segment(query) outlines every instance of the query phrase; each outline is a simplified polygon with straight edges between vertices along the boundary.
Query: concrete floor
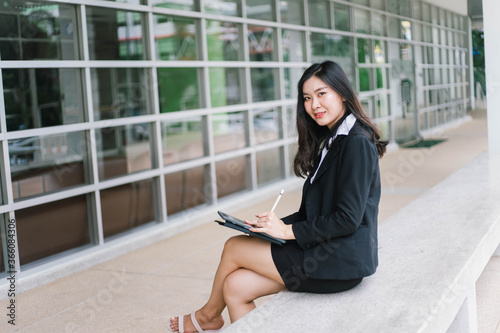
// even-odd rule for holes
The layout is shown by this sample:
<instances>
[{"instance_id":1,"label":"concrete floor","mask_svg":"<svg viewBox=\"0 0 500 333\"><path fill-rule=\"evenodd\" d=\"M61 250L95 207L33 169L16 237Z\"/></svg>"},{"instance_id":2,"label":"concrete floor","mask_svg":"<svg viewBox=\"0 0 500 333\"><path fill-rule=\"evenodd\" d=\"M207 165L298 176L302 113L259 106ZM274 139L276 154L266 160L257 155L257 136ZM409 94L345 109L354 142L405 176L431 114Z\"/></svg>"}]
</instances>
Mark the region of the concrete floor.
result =
<instances>
[{"instance_id":1,"label":"concrete floor","mask_svg":"<svg viewBox=\"0 0 500 333\"><path fill-rule=\"evenodd\" d=\"M169 316L188 313L204 304L208 297L212 281L225 240L236 233L212 222L176 236L132 252L16 296L17 310L16 327L8 325L5 314L0 322L0 332L165 332ZM487 149L486 112L475 111L470 114L474 119L446 131L434 133L432 138L447 138L445 142L428 149L401 149L389 153L380 160L383 188L379 219L381 224L388 217ZM480 333L500 333L500 257L493 257L477 283L478 327ZM297 210L302 190L296 189L285 193L276 210L279 217ZM249 219L255 212L269 210L275 200L273 196L244 209L236 208L228 213ZM7 309L6 299L0 303L0 308ZM230 323L225 312L226 323Z\"/></svg>"}]
</instances>

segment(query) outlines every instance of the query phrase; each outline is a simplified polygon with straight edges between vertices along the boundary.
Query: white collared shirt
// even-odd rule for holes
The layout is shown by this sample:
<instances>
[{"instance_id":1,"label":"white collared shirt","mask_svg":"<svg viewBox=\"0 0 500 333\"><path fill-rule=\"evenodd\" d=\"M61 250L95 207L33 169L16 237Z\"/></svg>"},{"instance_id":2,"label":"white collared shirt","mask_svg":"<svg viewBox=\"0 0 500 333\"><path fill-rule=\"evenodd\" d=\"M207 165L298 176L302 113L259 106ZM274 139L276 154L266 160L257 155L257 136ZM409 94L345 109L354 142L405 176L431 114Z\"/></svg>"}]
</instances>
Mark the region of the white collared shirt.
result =
<instances>
[{"instance_id":1,"label":"white collared shirt","mask_svg":"<svg viewBox=\"0 0 500 333\"><path fill-rule=\"evenodd\" d=\"M328 151L328 147L338 135L348 135L350 131L354 125L356 121L356 117L351 113L346 117L337 130L336 134L331 138L330 139L328 145L327 145L323 148L322 153L321 159L317 168L314 174L311 178L310 182L313 183L313 182L320 167Z\"/></svg>"}]
</instances>

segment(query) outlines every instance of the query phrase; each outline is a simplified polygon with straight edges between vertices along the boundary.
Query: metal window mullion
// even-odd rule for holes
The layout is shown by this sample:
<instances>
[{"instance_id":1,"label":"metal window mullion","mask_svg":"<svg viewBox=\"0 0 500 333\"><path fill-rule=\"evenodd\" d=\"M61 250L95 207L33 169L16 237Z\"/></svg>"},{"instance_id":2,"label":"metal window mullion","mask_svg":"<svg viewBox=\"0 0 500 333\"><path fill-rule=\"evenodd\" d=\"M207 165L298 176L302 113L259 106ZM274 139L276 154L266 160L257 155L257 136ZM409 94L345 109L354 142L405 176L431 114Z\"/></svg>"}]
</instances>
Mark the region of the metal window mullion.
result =
<instances>
[{"instance_id":1,"label":"metal window mullion","mask_svg":"<svg viewBox=\"0 0 500 333\"><path fill-rule=\"evenodd\" d=\"M213 115L209 114L203 117L202 125L204 128L203 135L204 149L210 160L208 172L209 177L205 182L204 187L208 183L212 185L208 189L204 188L203 193L207 198L210 204L216 205L218 201L217 181L216 172L215 151L214 142L214 138L212 124L212 116ZM210 191L210 194L205 192Z\"/></svg>"},{"instance_id":2,"label":"metal window mullion","mask_svg":"<svg viewBox=\"0 0 500 333\"><path fill-rule=\"evenodd\" d=\"M246 115L246 122L248 141L250 147L255 148L256 144L255 142L255 138L253 118L253 109L249 109ZM257 189L257 167L256 150L252 149L250 156L250 176L251 190Z\"/></svg>"}]
</instances>

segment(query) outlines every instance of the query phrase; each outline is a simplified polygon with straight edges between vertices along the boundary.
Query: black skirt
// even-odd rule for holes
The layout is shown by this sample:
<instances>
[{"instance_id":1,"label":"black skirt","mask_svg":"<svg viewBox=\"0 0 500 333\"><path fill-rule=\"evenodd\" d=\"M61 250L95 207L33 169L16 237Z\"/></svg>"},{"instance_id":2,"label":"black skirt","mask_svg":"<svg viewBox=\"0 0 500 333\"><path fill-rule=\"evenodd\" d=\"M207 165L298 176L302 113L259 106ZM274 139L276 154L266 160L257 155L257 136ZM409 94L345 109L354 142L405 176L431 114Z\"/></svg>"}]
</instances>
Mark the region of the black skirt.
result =
<instances>
[{"instance_id":1,"label":"black skirt","mask_svg":"<svg viewBox=\"0 0 500 333\"><path fill-rule=\"evenodd\" d=\"M348 280L337 280L313 279L306 276L303 266L303 251L295 240L289 240L282 246L275 244L271 244L272 257L276 267L285 284L286 288L291 291L315 293L335 293L348 290L359 284L363 278Z\"/></svg>"}]
</instances>

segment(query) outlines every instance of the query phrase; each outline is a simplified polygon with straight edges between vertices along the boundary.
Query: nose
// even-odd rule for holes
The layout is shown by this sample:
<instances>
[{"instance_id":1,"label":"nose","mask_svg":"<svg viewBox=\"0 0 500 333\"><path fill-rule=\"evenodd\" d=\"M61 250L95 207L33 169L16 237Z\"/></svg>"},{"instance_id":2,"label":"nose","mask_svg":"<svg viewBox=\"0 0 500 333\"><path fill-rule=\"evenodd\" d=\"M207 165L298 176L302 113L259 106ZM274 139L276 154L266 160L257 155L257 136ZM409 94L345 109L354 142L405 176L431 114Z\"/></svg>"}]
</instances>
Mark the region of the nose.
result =
<instances>
[{"instance_id":1,"label":"nose","mask_svg":"<svg viewBox=\"0 0 500 333\"><path fill-rule=\"evenodd\" d=\"M319 99L315 98L312 98L312 106L313 110L315 110L320 107Z\"/></svg>"}]
</instances>

